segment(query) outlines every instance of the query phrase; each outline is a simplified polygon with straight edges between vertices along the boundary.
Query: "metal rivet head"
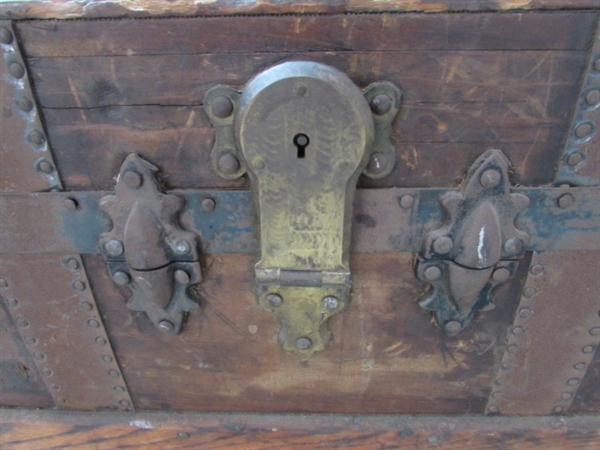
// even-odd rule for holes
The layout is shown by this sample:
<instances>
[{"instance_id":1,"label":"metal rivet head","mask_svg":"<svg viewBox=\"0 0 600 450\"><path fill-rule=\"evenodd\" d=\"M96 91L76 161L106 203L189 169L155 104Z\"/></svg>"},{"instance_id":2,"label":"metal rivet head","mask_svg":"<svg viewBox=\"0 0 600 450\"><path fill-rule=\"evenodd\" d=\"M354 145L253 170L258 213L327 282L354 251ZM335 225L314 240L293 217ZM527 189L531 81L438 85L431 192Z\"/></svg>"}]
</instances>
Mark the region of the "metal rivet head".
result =
<instances>
[{"instance_id":1,"label":"metal rivet head","mask_svg":"<svg viewBox=\"0 0 600 450\"><path fill-rule=\"evenodd\" d=\"M79 280L77 280L72 283L72 288L79 291L82 291L86 289L86 286L84 282Z\"/></svg>"},{"instance_id":2,"label":"metal rivet head","mask_svg":"<svg viewBox=\"0 0 600 450\"><path fill-rule=\"evenodd\" d=\"M439 279L440 278L442 273L440 268L437 266L429 266L424 270L423 274L426 280L430 281L434 281Z\"/></svg>"},{"instance_id":3,"label":"metal rivet head","mask_svg":"<svg viewBox=\"0 0 600 450\"><path fill-rule=\"evenodd\" d=\"M5 289L9 286L9 285L6 279L2 278L0 278L0 288Z\"/></svg>"},{"instance_id":4,"label":"metal rivet head","mask_svg":"<svg viewBox=\"0 0 600 450\"><path fill-rule=\"evenodd\" d=\"M38 351L34 351L32 354L34 359L35 359L38 361L44 361L47 359L46 355L42 352Z\"/></svg>"},{"instance_id":5,"label":"metal rivet head","mask_svg":"<svg viewBox=\"0 0 600 450\"><path fill-rule=\"evenodd\" d=\"M542 274L544 271L544 266L540 264L534 264L530 269L530 273L535 276Z\"/></svg>"},{"instance_id":6,"label":"metal rivet head","mask_svg":"<svg viewBox=\"0 0 600 450\"><path fill-rule=\"evenodd\" d=\"M308 338L304 337L297 339L295 344L297 349L302 351L310 349L312 345L312 341Z\"/></svg>"},{"instance_id":7,"label":"metal rivet head","mask_svg":"<svg viewBox=\"0 0 600 450\"><path fill-rule=\"evenodd\" d=\"M181 284L187 285L190 281L190 275L184 270L180 269L175 271L174 277L177 282Z\"/></svg>"},{"instance_id":8,"label":"metal rivet head","mask_svg":"<svg viewBox=\"0 0 600 450\"><path fill-rule=\"evenodd\" d=\"M103 346L107 344L107 343L106 339L100 336L99 336L95 338L96 345L97 344Z\"/></svg>"},{"instance_id":9,"label":"metal rivet head","mask_svg":"<svg viewBox=\"0 0 600 450\"><path fill-rule=\"evenodd\" d=\"M33 103L28 98L24 97L22 97L17 101L17 105L22 111L26 112L30 112L33 108Z\"/></svg>"},{"instance_id":10,"label":"metal rivet head","mask_svg":"<svg viewBox=\"0 0 600 450\"><path fill-rule=\"evenodd\" d=\"M41 371L42 375L46 377L49 377L53 375L53 371L47 368L43 368Z\"/></svg>"},{"instance_id":11,"label":"metal rivet head","mask_svg":"<svg viewBox=\"0 0 600 450\"><path fill-rule=\"evenodd\" d=\"M502 267L495 270L494 271L492 275L492 280L499 283L503 282L510 278L510 272L507 268L503 267Z\"/></svg>"},{"instance_id":12,"label":"metal rivet head","mask_svg":"<svg viewBox=\"0 0 600 450\"><path fill-rule=\"evenodd\" d=\"M501 364L500 368L505 371L509 371L512 370L512 364L506 362Z\"/></svg>"},{"instance_id":13,"label":"metal rivet head","mask_svg":"<svg viewBox=\"0 0 600 450\"><path fill-rule=\"evenodd\" d=\"M52 384L51 387L52 390L55 391L60 391L60 386L55 384Z\"/></svg>"},{"instance_id":14,"label":"metal rivet head","mask_svg":"<svg viewBox=\"0 0 600 450\"><path fill-rule=\"evenodd\" d=\"M575 166L579 164L583 160L583 156L582 153L578 152L573 152L567 156L566 163L570 166Z\"/></svg>"},{"instance_id":15,"label":"metal rivet head","mask_svg":"<svg viewBox=\"0 0 600 450\"><path fill-rule=\"evenodd\" d=\"M132 404L127 400L120 400L119 403L120 406L125 407L125 408L130 406Z\"/></svg>"},{"instance_id":16,"label":"metal rivet head","mask_svg":"<svg viewBox=\"0 0 600 450\"><path fill-rule=\"evenodd\" d=\"M233 110L233 104L230 98L223 96L218 96L213 98L210 103L211 109L214 115L219 118L227 118L232 114Z\"/></svg>"},{"instance_id":17,"label":"metal rivet head","mask_svg":"<svg viewBox=\"0 0 600 450\"><path fill-rule=\"evenodd\" d=\"M113 361L113 357L109 355L103 355L102 358L103 362L108 363L112 363Z\"/></svg>"},{"instance_id":18,"label":"metal rivet head","mask_svg":"<svg viewBox=\"0 0 600 450\"><path fill-rule=\"evenodd\" d=\"M240 163L238 159L234 154L230 153L224 153L219 157L218 162L218 166L219 170L226 174L233 174L239 171L240 167Z\"/></svg>"},{"instance_id":19,"label":"metal rivet head","mask_svg":"<svg viewBox=\"0 0 600 450\"><path fill-rule=\"evenodd\" d=\"M28 345L33 346L37 344L38 342L39 341L35 338L29 335L25 335L23 338L24 342Z\"/></svg>"},{"instance_id":20,"label":"metal rivet head","mask_svg":"<svg viewBox=\"0 0 600 450\"><path fill-rule=\"evenodd\" d=\"M190 434L186 432L179 432L178 435L178 437L183 438L185 439L190 437Z\"/></svg>"},{"instance_id":21,"label":"metal rivet head","mask_svg":"<svg viewBox=\"0 0 600 450\"><path fill-rule=\"evenodd\" d=\"M267 295L265 300L268 306L273 307L278 307L282 305L283 300L281 296L277 294L272 293Z\"/></svg>"},{"instance_id":22,"label":"metal rivet head","mask_svg":"<svg viewBox=\"0 0 600 450\"><path fill-rule=\"evenodd\" d=\"M9 307L14 308L12 309L18 308L19 304L19 302L17 299L13 298L8 298L6 301Z\"/></svg>"},{"instance_id":23,"label":"metal rivet head","mask_svg":"<svg viewBox=\"0 0 600 450\"><path fill-rule=\"evenodd\" d=\"M496 399L500 398L502 396L502 392L498 391L491 393L491 398Z\"/></svg>"},{"instance_id":24,"label":"metal rivet head","mask_svg":"<svg viewBox=\"0 0 600 450\"><path fill-rule=\"evenodd\" d=\"M564 194L559 197L557 202L559 207L563 209L567 208L573 204L575 199L574 199L573 195L569 194Z\"/></svg>"},{"instance_id":25,"label":"metal rivet head","mask_svg":"<svg viewBox=\"0 0 600 450\"><path fill-rule=\"evenodd\" d=\"M369 161L367 165L367 171L373 174L379 174L383 173L386 169L389 162L387 155L379 152L375 152L370 155Z\"/></svg>"},{"instance_id":26,"label":"metal rivet head","mask_svg":"<svg viewBox=\"0 0 600 450\"><path fill-rule=\"evenodd\" d=\"M327 296L322 299L322 303L325 308L329 310L333 310L337 309L339 305L339 301L336 297L332 296Z\"/></svg>"},{"instance_id":27,"label":"metal rivet head","mask_svg":"<svg viewBox=\"0 0 600 450\"><path fill-rule=\"evenodd\" d=\"M573 395L574 394L567 392L565 392L561 394L561 398L565 400L566 400L570 399Z\"/></svg>"},{"instance_id":28,"label":"metal rivet head","mask_svg":"<svg viewBox=\"0 0 600 450\"><path fill-rule=\"evenodd\" d=\"M123 180L124 182L129 188L134 189L138 188L142 185L143 181L143 179L142 175L134 171L128 171L123 174Z\"/></svg>"},{"instance_id":29,"label":"metal rivet head","mask_svg":"<svg viewBox=\"0 0 600 450\"><path fill-rule=\"evenodd\" d=\"M171 247L175 254L182 255L186 254L190 251L190 247L189 245L186 241L182 240L176 240L172 243Z\"/></svg>"},{"instance_id":30,"label":"metal rivet head","mask_svg":"<svg viewBox=\"0 0 600 450\"><path fill-rule=\"evenodd\" d=\"M391 110L392 103L392 99L388 95L384 94L381 94L376 96L371 100L370 105L372 112L378 115L383 115L387 113Z\"/></svg>"},{"instance_id":31,"label":"metal rivet head","mask_svg":"<svg viewBox=\"0 0 600 450\"><path fill-rule=\"evenodd\" d=\"M584 122L578 125L577 125L574 131L574 135L578 138L580 139L584 139L585 138L591 134L594 128L591 122Z\"/></svg>"},{"instance_id":32,"label":"metal rivet head","mask_svg":"<svg viewBox=\"0 0 600 450\"><path fill-rule=\"evenodd\" d=\"M509 345L506 350L509 354L513 354L517 352L518 350L518 346L514 344L510 345Z\"/></svg>"},{"instance_id":33,"label":"metal rivet head","mask_svg":"<svg viewBox=\"0 0 600 450\"><path fill-rule=\"evenodd\" d=\"M597 336L600 335L600 327L594 327L589 330L589 334L593 336Z\"/></svg>"},{"instance_id":34,"label":"metal rivet head","mask_svg":"<svg viewBox=\"0 0 600 450\"><path fill-rule=\"evenodd\" d=\"M14 62L9 65L9 72L13 77L17 79L21 79L25 74L25 70L21 64L17 62Z\"/></svg>"},{"instance_id":35,"label":"metal rivet head","mask_svg":"<svg viewBox=\"0 0 600 450\"><path fill-rule=\"evenodd\" d=\"M440 254L445 254L449 252L452 248L453 246L453 242L451 238L446 236L437 239L433 242L433 246L432 246L435 253Z\"/></svg>"},{"instance_id":36,"label":"metal rivet head","mask_svg":"<svg viewBox=\"0 0 600 450\"><path fill-rule=\"evenodd\" d=\"M72 270L76 270L79 269L79 262L74 258L69 258L66 262L67 267Z\"/></svg>"},{"instance_id":37,"label":"metal rivet head","mask_svg":"<svg viewBox=\"0 0 600 450\"><path fill-rule=\"evenodd\" d=\"M54 169L52 165L47 161L45 160L41 160L37 165L38 172L39 171L43 173L48 174L52 173Z\"/></svg>"},{"instance_id":38,"label":"metal rivet head","mask_svg":"<svg viewBox=\"0 0 600 450\"><path fill-rule=\"evenodd\" d=\"M96 329L100 327L100 323L96 320L95 319L91 319L87 321L87 325L91 328L92 328Z\"/></svg>"},{"instance_id":39,"label":"metal rivet head","mask_svg":"<svg viewBox=\"0 0 600 450\"><path fill-rule=\"evenodd\" d=\"M24 318L20 317L15 320L16 325L21 328L25 328L29 327L29 322Z\"/></svg>"},{"instance_id":40,"label":"metal rivet head","mask_svg":"<svg viewBox=\"0 0 600 450\"><path fill-rule=\"evenodd\" d=\"M600 103L600 90L596 89L591 89L585 96L585 100L588 105L595 105L599 103Z\"/></svg>"},{"instance_id":41,"label":"metal rivet head","mask_svg":"<svg viewBox=\"0 0 600 450\"><path fill-rule=\"evenodd\" d=\"M114 239L112 239L107 242L104 246L105 251L110 255L113 256L118 256L122 255L124 251L124 247L122 242L118 240Z\"/></svg>"},{"instance_id":42,"label":"metal rivet head","mask_svg":"<svg viewBox=\"0 0 600 450\"><path fill-rule=\"evenodd\" d=\"M487 188L491 188L496 187L499 183L501 179L501 175L496 169L490 169L483 172L480 178L480 182L483 187Z\"/></svg>"},{"instance_id":43,"label":"metal rivet head","mask_svg":"<svg viewBox=\"0 0 600 450\"><path fill-rule=\"evenodd\" d=\"M117 392L122 393L120 392L125 392L125 387L123 386L114 386L113 389Z\"/></svg>"},{"instance_id":44,"label":"metal rivet head","mask_svg":"<svg viewBox=\"0 0 600 450\"><path fill-rule=\"evenodd\" d=\"M444 326L445 331L451 334L453 334L458 333L462 328L462 324L458 321L452 320L447 322Z\"/></svg>"},{"instance_id":45,"label":"metal rivet head","mask_svg":"<svg viewBox=\"0 0 600 450\"><path fill-rule=\"evenodd\" d=\"M45 137L43 133L39 131L35 130L32 130L28 135L28 137L29 141L38 146L42 145L45 141Z\"/></svg>"},{"instance_id":46,"label":"metal rivet head","mask_svg":"<svg viewBox=\"0 0 600 450\"><path fill-rule=\"evenodd\" d=\"M517 326L512 329L512 331L513 335L518 336L520 336L524 334L526 329L520 326Z\"/></svg>"},{"instance_id":47,"label":"metal rivet head","mask_svg":"<svg viewBox=\"0 0 600 450\"><path fill-rule=\"evenodd\" d=\"M204 210L210 212L214 210L216 206L216 203L214 199L210 198L206 198L202 200L201 204Z\"/></svg>"},{"instance_id":48,"label":"metal rivet head","mask_svg":"<svg viewBox=\"0 0 600 450\"><path fill-rule=\"evenodd\" d=\"M66 198L63 202L63 206L66 210L73 211L77 210L78 206L78 201L72 198Z\"/></svg>"},{"instance_id":49,"label":"metal rivet head","mask_svg":"<svg viewBox=\"0 0 600 450\"><path fill-rule=\"evenodd\" d=\"M173 323L167 320L161 320L158 325L158 326L162 331L169 332L173 331L174 327Z\"/></svg>"},{"instance_id":50,"label":"metal rivet head","mask_svg":"<svg viewBox=\"0 0 600 450\"><path fill-rule=\"evenodd\" d=\"M568 380L566 384L569 386L576 386L580 383L581 379L579 378L572 378Z\"/></svg>"},{"instance_id":51,"label":"metal rivet head","mask_svg":"<svg viewBox=\"0 0 600 450\"><path fill-rule=\"evenodd\" d=\"M563 412L563 408L559 406L555 407L552 411L556 414L559 414Z\"/></svg>"},{"instance_id":52,"label":"metal rivet head","mask_svg":"<svg viewBox=\"0 0 600 450\"><path fill-rule=\"evenodd\" d=\"M62 404L66 404L67 402L67 400L63 398L57 398L56 401L57 403Z\"/></svg>"},{"instance_id":53,"label":"metal rivet head","mask_svg":"<svg viewBox=\"0 0 600 450\"><path fill-rule=\"evenodd\" d=\"M492 413L499 413L499 407L495 405L491 405L488 409L489 412Z\"/></svg>"},{"instance_id":54,"label":"metal rivet head","mask_svg":"<svg viewBox=\"0 0 600 450\"><path fill-rule=\"evenodd\" d=\"M521 239L517 238L510 238L505 242L503 247L505 252L510 255L515 255L521 253L523 249L523 242Z\"/></svg>"},{"instance_id":55,"label":"metal rivet head","mask_svg":"<svg viewBox=\"0 0 600 450\"><path fill-rule=\"evenodd\" d=\"M588 345L582 348L582 352L586 354L590 354L594 352L594 350L595 350L593 345Z\"/></svg>"},{"instance_id":56,"label":"metal rivet head","mask_svg":"<svg viewBox=\"0 0 600 450\"><path fill-rule=\"evenodd\" d=\"M6 45L10 44L13 40L13 36L11 32L11 31L4 27L0 27L0 43Z\"/></svg>"},{"instance_id":57,"label":"metal rivet head","mask_svg":"<svg viewBox=\"0 0 600 450\"><path fill-rule=\"evenodd\" d=\"M79 308L84 311L88 312L93 310L93 306L90 302L84 301L83 301L79 304Z\"/></svg>"},{"instance_id":58,"label":"metal rivet head","mask_svg":"<svg viewBox=\"0 0 600 450\"><path fill-rule=\"evenodd\" d=\"M126 272L120 271L118 271L113 274L112 278L115 283L122 286L127 285L130 281L130 276Z\"/></svg>"},{"instance_id":59,"label":"metal rivet head","mask_svg":"<svg viewBox=\"0 0 600 450\"><path fill-rule=\"evenodd\" d=\"M533 287L526 287L523 292L523 296L527 298L531 298L536 295L537 291L537 289Z\"/></svg>"},{"instance_id":60,"label":"metal rivet head","mask_svg":"<svg viewBox=\"0 0 600 450\"><path fill-rule=\"evenodd\" d=\"M405 209L409 209L413 207L414 203L414 197L411 195L406 195L402 196L399 203L401 208Z\"/></svg>"},{"instance_id":61,"label":"metal rivet head","mask_svg":"<svg viewBox=\"0 0 600 450\"><path fill-rule=\"evenodd\" d=\"M113 377L115 378L120 377L120 373L116 370L112 369L108 371L109 376Z\"/></svg>"},{"instance_id":62,"label":"metal rivet head","mask_svg":"<svg viewBox=\"0 0 600 450\"><path fill-rule=\"evenodd\" d=\"M523 319L526 319L530 317L532 313L532 311L530 308L526 307L518 309L518 313L519 317Z\"/></svg>"}]
</instances>

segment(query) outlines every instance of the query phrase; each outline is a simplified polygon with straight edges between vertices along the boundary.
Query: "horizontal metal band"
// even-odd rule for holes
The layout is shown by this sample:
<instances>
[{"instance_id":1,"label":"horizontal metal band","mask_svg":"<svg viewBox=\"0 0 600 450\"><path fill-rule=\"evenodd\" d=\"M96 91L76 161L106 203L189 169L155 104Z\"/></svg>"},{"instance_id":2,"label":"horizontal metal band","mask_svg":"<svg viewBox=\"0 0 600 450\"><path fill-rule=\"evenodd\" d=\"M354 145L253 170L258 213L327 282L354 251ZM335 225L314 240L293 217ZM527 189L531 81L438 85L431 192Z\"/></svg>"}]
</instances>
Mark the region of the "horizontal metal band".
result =
<instances>
[{"instance_id":1,"label":"horizontal metal band","mask_svg":"<svg viewBox=\"0 0 600 450\"><path fill-rule=\"evenodd\" d=\"M88 254L99 253L98 241L101 234L110 229L110 219L100 210L99 200L109 192L88 192L4 193L0 195L0 253L75 253ZM425 233L442 225L444 218L438 199L449 189L431 189L392 188L358 190L355 199L351 251L356 252L421 252ZM517 217L517 227L530 235L527 251L568 251L600 249L600 189L596 187L567 188L518 188L511 191L526 195L531 201L527 210ZM250 191L187 190L170 192L185 198L186 204L180 219L183 226L200 234L203 253L253 253L258 246L254 233ZM214 209L203 207L202 201L209 198L214 200Z\"/></svg>"}]
</instances>

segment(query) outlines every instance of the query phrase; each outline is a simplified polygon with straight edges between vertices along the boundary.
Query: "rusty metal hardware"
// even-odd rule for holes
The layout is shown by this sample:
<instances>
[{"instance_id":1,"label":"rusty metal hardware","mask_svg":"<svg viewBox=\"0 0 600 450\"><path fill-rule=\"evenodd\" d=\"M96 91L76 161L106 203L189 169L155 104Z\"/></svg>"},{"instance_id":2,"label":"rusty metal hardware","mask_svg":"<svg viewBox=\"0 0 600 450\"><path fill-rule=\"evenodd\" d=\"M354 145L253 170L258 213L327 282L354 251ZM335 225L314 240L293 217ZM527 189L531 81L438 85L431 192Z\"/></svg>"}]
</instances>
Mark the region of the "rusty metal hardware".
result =
<instances>
[{"instance_id":1,"label":"rusty metal hardware","mask_svg":"<svg viewBox=\"0 0 600 450\"><path fill-rule=\"evenodd\" d=\"M417 258L416 272L419 279L430 284L430 288L419 300L419 305L423 308L434 312L438 324L447 335L454 336L467 326L476 312L493 308L494 302L491 292L498 285L504 282L515 273L518 259L523 255L529 236L515 227L516 216L530 204L529 198L519 193L511 193L508 171L510 163L500 150L489 150L479 157L471 167L460 190L448 192L441 197L440 201L448 216L448 221L444 226L427 234L424 241L423 255Z\"/></svg>"},{"instance_id":2,"label":"rusty metal hardware","mask_svg":"<svg viewBox=\"0 0 600 450\"><path fill-rule=\"evenodd\" d=\"M124 160L117 181L115 194L103 197L100 202L102 208L109 214L112 221L112 229L100 236L100 249L104 256L111 277L116 284L129 287L133 293L127 307L137 311L144 311L155 325L166 334L173 335L179 333L185 313L197 308L197 304L190 295L190 287L202 280L202 273L199 261L197 236L193 233L185 230L178 224L178 214L185 204L182 197L163 193L155 176L158 169L134 153Z\"/></svg>"},{"instance_id":3,"label":"rusty metal hardware","mask_svg":"<svg viewBox=\"0 0 600 450\"><path fill-rule=\"evenodd\" d=\"M389 141L389 128L400 107L400 91L390 83L374 83L363 91L359 90L346 75L326 65L310 62L286 62L259 73L240 93L227 86L216 86L205 95L206 111L216 131L216 140L212 154L215 170L225 178L236 178L248 172L251 180L253 198L260 225L258 259L255 269L257 298L261 305L278 316L281 322L279 342L285 350L298 352L304 359L325 346L332 336L326 324L329 317L345 308L349 300L351 276L348 259L354 195L357 180L361 173L371 177L383 177L392 170L395 162L393 150Z\"/></svg>"}]
</instances>

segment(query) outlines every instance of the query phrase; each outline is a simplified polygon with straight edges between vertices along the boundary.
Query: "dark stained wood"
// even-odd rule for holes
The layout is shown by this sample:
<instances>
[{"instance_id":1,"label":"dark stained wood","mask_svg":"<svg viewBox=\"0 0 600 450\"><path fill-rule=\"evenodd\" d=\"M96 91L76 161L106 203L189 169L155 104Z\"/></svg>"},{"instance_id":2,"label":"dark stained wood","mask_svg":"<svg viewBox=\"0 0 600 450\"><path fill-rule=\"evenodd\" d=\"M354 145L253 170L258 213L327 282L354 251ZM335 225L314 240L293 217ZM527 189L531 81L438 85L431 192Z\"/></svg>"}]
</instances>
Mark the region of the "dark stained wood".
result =
<instances>
[{"instance_id":1,"label":"dark stained wood","mask_svg":"<svg viewBox=\"0 0 600 450\"><path fill-rule=\"evenodd\" d=\"M138 448L163 450L176 448L227 449L231 448L261 450L279 448L318 449L355 449L368 450L400 448L421 449L496 450L500 449L595 450L599 439L598 416L567 417L489 418L470 416L374 416L292 415L202 414L192 413L90 413L76 414L61 412L5 410L0 412L1 431L0 444L4 450L32 450L52 448L87 450Z\"/></svg>"},{"instance_id":2,"label":"dark stained wood","mask_svg":"<svg viewBox=\"0 0 600 450\"><path fill-rule=\"evenodd\" d=\"M128 310L125 304L126 290L121 291L108 277L102 259L96 256L86 256L86 264L99 306L136 409L220 411L376 413L402 413L473 414L482 412L490 390L495 366L503 348L506 329L513 317L515 292L519 291L522 274L499 289L496 309L477 317L471 327L456 338L446 338L432 323L430 314L415 303L423 287L413 276L412 254L356 254L351 261L354 274L352 303L346 311L330 320L335 339L327 349L314 355L307 363L301 363L296 355L283 352L277 343L277 319L256 304L252 294L254 258L250 255L206 256L206 279L198 286L202 307L191 314L182 333L170 338L157 331L143 314Z\"/></svg>"}]
</instances>

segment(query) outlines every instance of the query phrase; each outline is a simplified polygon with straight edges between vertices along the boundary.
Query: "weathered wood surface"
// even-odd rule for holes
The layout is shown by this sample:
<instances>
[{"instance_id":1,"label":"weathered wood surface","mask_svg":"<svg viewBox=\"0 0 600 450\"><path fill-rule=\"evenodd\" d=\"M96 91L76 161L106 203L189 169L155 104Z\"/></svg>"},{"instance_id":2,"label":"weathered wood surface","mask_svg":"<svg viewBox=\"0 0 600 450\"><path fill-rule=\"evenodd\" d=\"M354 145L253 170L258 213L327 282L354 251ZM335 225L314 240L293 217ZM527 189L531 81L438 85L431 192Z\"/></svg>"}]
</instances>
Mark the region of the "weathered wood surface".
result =
<instances>
[{"instance_id":1,"label":"weathered wood surface","mask_svg":"<svg viewBox=\"0 0 600 450\"><path fill-rule=\"evenodd\" d=\"M15 410L1 410L0 415L1 436L0 444L4 450L32 450L53 448L91 450L135 448L154 449L179 448L225 449L234 448L258 450L278 448L319 449L358 449L365 450L410 448L417 449L495 450L500 449L595 450L599 439L598 416L563 417L491 418L468 416L384 416L274 415L170 413L73 413Z\"/></svg>"},{"instance_id":2,"label":"weathered wood surface","mask_svg":"<svg viewBox=\"0 0 600 450\"><path fill-rule=\"evenodd\" d=\"M544 9L551 10L558 9L571 9L598 8L597 0L417 0L387 0L375 2L368 0L305 0L301 2L290 2L278 0L171 0L98 0L89 1L73 0L31 0L26 2L5 0L5 3L0 3L0 17L19 19L26 18L129 17L214 15L229 14L273 14L296 13L308 14L315 13L393 11L399 12L485 11L527 10Z\"/></svg>"},{"instance_id":3,"label":"weathered wood surface","mask_svg":"<svg viewBox=\"0 0 600 450\"><path fill-rule=\"evenodd\" d=\"M214 134L201 107L205 91L220 82L240 88L259 71L284 60L305 59L327 63L347 73L360 87L381 79L395 82L403 91L404 103L391 135L399 162L391 175L381 180L362 180L361 186L453 186L480 152L493 147L503 149L515 166L516 181L528 186L551 181L563 144L597 14L560 12L520 14L409 14L291 17L236 17L108 21L28 22L18 24L39 96L62 175L69 189L110 189L123 157L134 150L161 168L169 188L214 187L247 187L245 180L225 181L211 170L210 155ZM231 40L214 31L236 29L236 35Z\"/></svg>"}]
</instances>

